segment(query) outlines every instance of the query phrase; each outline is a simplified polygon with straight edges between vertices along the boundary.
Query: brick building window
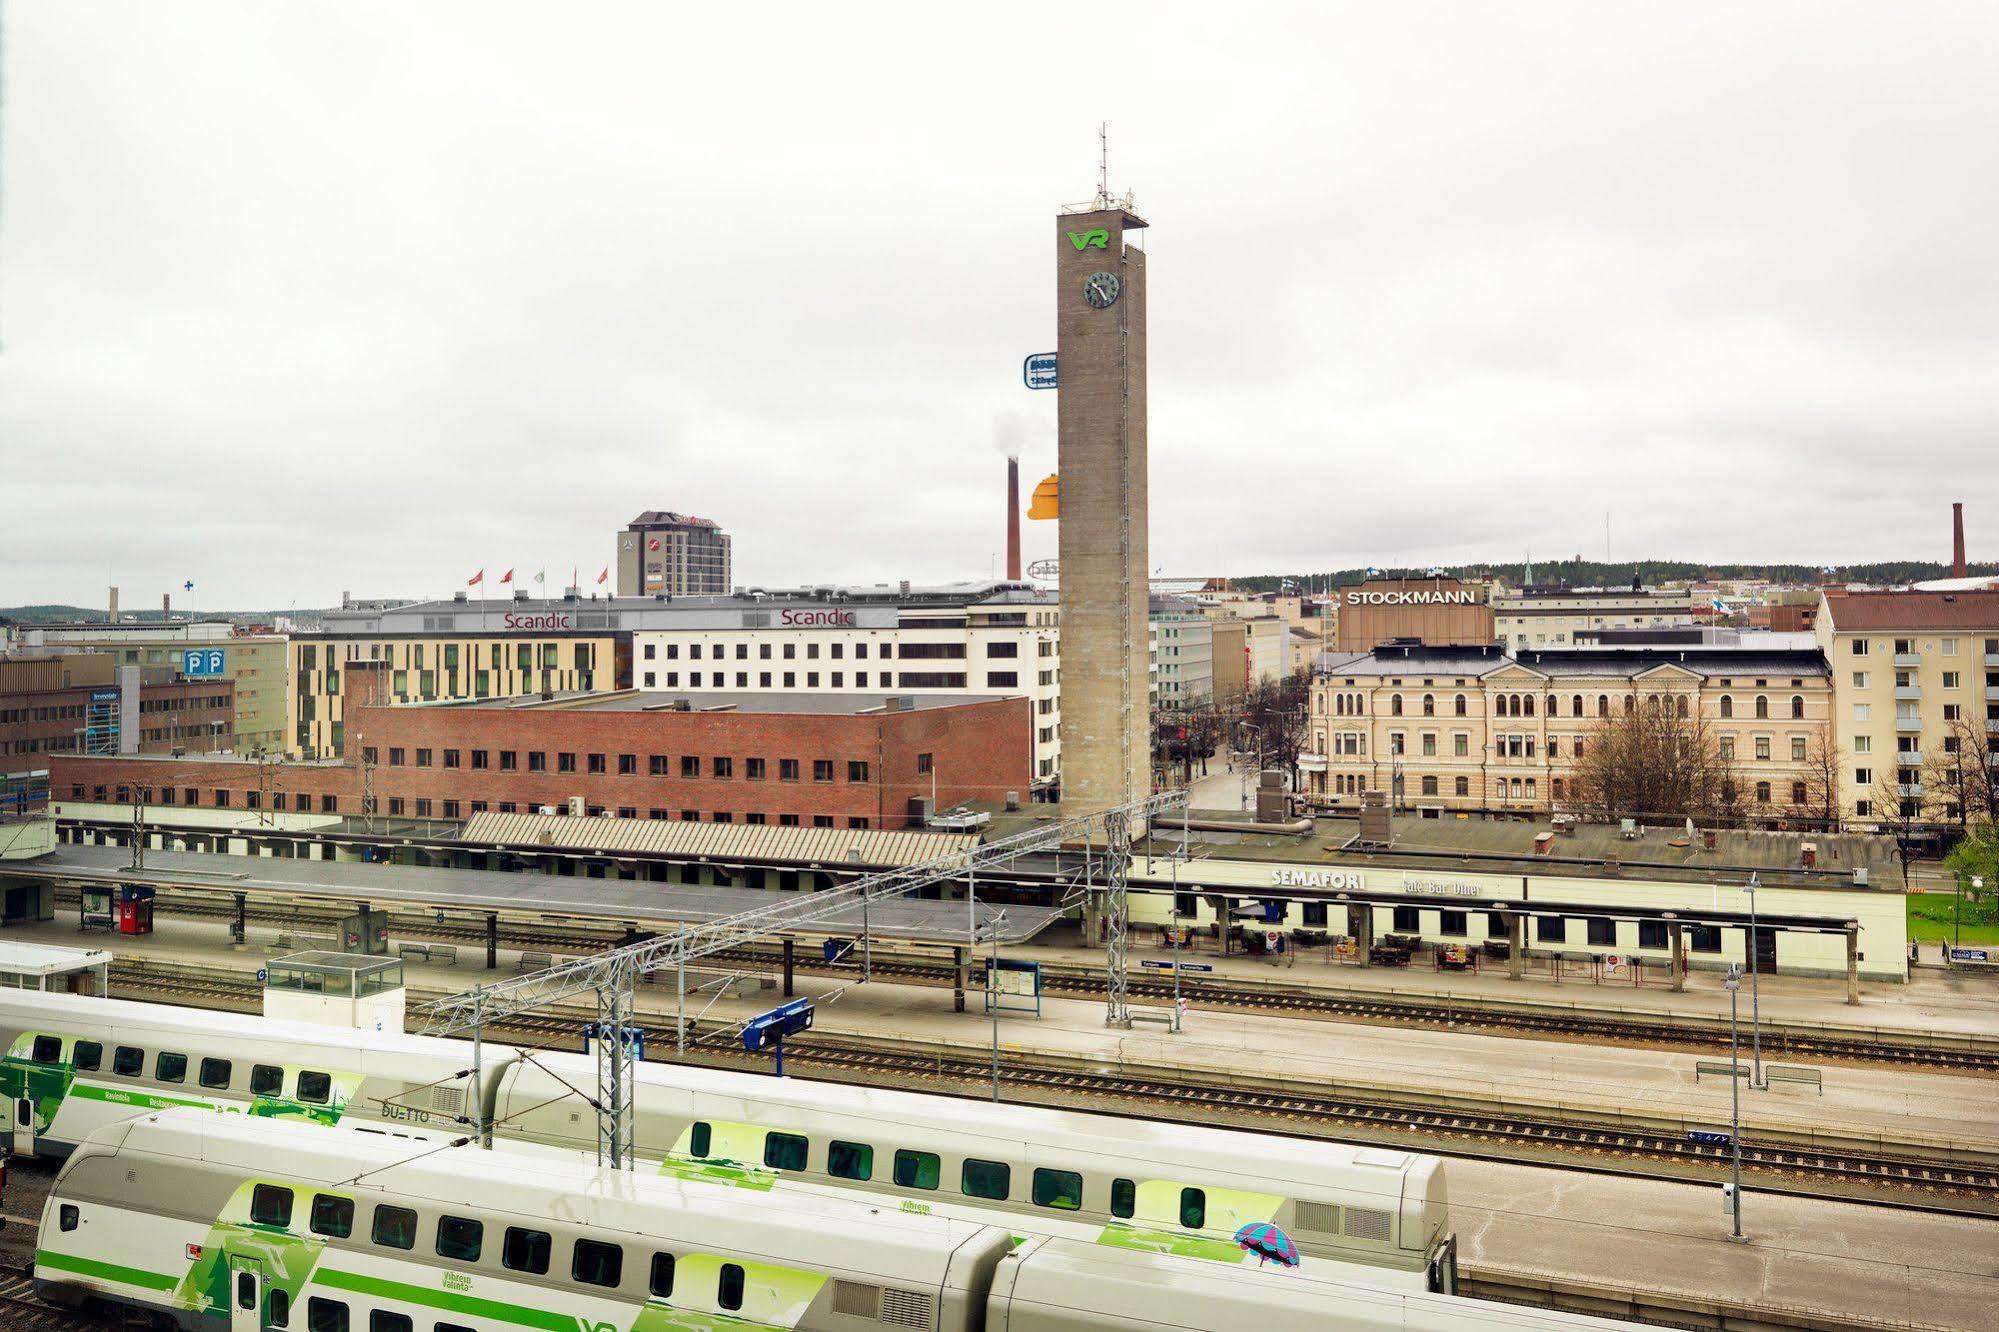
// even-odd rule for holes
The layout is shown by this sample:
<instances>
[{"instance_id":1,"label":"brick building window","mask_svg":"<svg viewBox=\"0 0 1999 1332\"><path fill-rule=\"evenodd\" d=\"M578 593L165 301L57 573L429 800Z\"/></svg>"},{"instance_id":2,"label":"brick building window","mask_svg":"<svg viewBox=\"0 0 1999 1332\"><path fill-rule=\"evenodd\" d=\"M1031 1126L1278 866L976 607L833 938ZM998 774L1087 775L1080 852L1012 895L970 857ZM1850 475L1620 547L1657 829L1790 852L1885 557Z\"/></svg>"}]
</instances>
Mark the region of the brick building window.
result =
<instances>
[{"instance_id":1,"label":"brick building window","mask_svg":"<svg viewBox=\"0 0 1999 1332\"><path fill-rule=\"evenodd\" d=\"M499 753L499 770L504 771L516 771L518 764L518 756L516 751L502 749Z\"/></svg>"},{"instance_id":2,"label":"brick building window","mask_svg":"<svg viewBox=\"0 0 1999 1332\"><path fill-rule=\"evenodd\" d=\"M865 761L848 761L847 781L857 783L866 783L869 779L869 771L870 765Z\"/></svg>"},{"instance_id":3,"label":"brick building window","mask_svg":"<svg viewBox=\"0 0 1999 1332\"><path fill-rule=\"evenodd\" d=\"M405 812L405 803L402 797L391 797L388 802L388 813L393 816L402 816Z\"/></svg>"},{"instance_id":4,"label":"brick building window","mask_svg":"<svg viewBox=\"0 0 1999 1332\"><path fill-rule=\"evenodd\" d=\"M397 767L406 766L406 751L403 747L392 746L389 750L389 766Z\"/></svg>"},{"instance_id":5,"label":"brick building window","mask_svg":"<svg viewBox=\"0 0 1999 1332\"><path fill-rule=\"evenodd\" d=\"M426 747L418 747L415 752L415 767L426 768L433 766L433 751Z\"/></svg>"},{"instance_id":6,"label":"brick building window","mask_svg":"<svg viewBox=\"0 0 1999 1332\"><path fill-rule=\"evenodd\" d=\"M756 825L762 825L766 823L766 815L761 812L750 812L745 815L744 823Z\"/></svg>"},{"instance_id":7,"label":"brick building window","mask_svg":"<svg viewBox=\"0 0 1999 1332\"><path fill-rule=\"evenodd\" d=\"M798 781L800 777L800 762L796 759L788 758L779 760L779 780L794 782Z\"/></svg>"},{"instance_id":8,"label":"brick building window","mask_svg":"<svg viewBox=\"0 0 1999 1332\"><path fill-rule=\"evenodd\" d=\"M607 772L606 755L599 753L589 753L587 757L587 771L593 775L603 775Z\"/></svg>"},{"instance_id":9,"label":"brick building window","mask_svg":"<svg viewBox=\"0 0 1999 1332\"><path fill-rule=\"evenodd\" d=\"M257 790L252 790L245 793L245 799L246 807L252 809L261 808L261 792ZM125 797L121 790L120 797L121 802Z\"/></svg>"},{"instance_id":10,"label":"brick building window","mask_svg":"<svg viewBox=\"0 0 1999 1332\"><path fill-rule=\"evenodd\" d=\"M815 782L831 782L834 778L834 765L831 759L814 759L813 764L813 778Z\"/></svg>"},{"instance_id":11,"label":"brick building window","mask_svg":"<svg viewBox=\"0 0 1999 1332\"><path fill-rule=\"evenodd\" d=\"M574 773L577 768L576 754L572 752L557 752L557 770L561 773Z\"/></svg>"},{"instance_id":12,"label":"brick building window","mask_svg":"<svg viewBox=\"0 0 1999 1332\"><path fill-rule=\"evenodd\" d=\"M752 781L761 781L766 779L766 760L758 757L752 757L745 760L745 779Z\"/></svg>"},{"instance_id":13,"label":"brick building window","mask_svg":"<svg viewBox=\"0 0 1999 1332\"><path fill-rule=\"evenodd\" d=\"M934 761L934 755L930 752L918 753L916 769L918 775L928 775L933 771Z\"/></svg>"},{"instance_id":14,"label":"brick building window","mask_svg":"<svg viewBox=\"0 0 1999 1332\"><path fill-rule=\"evenodd\" d=\"M681 756L680 761L680 777L685 778L698 778L700 774L700 759L695 756Z\"/></svg>"},{"instance_id":15,"label":"brick building window","mask_svg":"<svg viewBox=\"0 0 1999 1332\"><path fill-rule=\"evenodd\" d=\"M716 756L711 759L711 771L714 778L721 779L727 779L733 776L733 762L731 758L723 756Z\"/></svg>"},{"instance_id":16,"label":"brick building window","mask_svg":"<svg viewBox=\"0 0 1999 1332\"><path fill-rule=\"evenodd\" d=\"M460 802L454 799L448 799L443 802L443 818L452 819L460 817Z\"/></svg>"},{"instance_id":17,"label":"brick building window","mask_svg":"<svg viewBox=\"0 0 1999 1332\"><path fill-rule=\"evenodd\" d=\"M546 753L539 751L528 751L528 771L533 772L545 772L547 767Z\"/></svg>"},{"instance_id":18,"label":"brick building window","mask_svg":"<svg viewBox=\"0 0 1999 1332\"><path fill-rule=\"evenodd\" d=\"M321 794L321 813L335 813L338 809L337 796L330 794Z\"/></svg>"},{"instance_id":19,"label":"brick building window","mask_svg":"<svg viewBox=\"0 0 1999 1332\"><path fill-rule=\"evenodd\" d=\"M832 816L826 815L815 815L813 818L813 826L816 828L832 828L834 825L834 820Z\"/></svg>"},{"instance_id":20,"label":"brick building window","mask_svg":"<svg viewBox=\"0 0 1999 1332\"><path fill-rule=\"evenodd\" d=\"M719 824L728 824L733 822L733 813L726 811L717 811L712 816L712 821Z\"/></svg>"},{"instance_id":21,"label":"brick building window","mask_svg":"<svg viewBox=\"0 0 1999 1332\"><path fill-rule=\"evenodd\" d=\"M799 826L800 822L800 816L794 813L788 813L779 815L779 826L794 827Z\"/></svg>"},{"instance_id":22,"label":"brick building window","mask_svg":"<svg viewBox=\"0 0 1999 1332\"><path fill-rule=\"evenodd\" d=\"M654 807L648 810L648 818L657 821L663 821L669 819L669 813L666 809Z\"/></svg>"},{"instance_id":23,"label":"brick building window","mask_svg":"<svg viewBox=\"0 0 1999 1332\"><path fill-rule=\"evenodd\" d=\"M471 767L475 770L487 770L490 766L490 752L483 749L476 749L471 752Z\"/></svg>"},{"instance_id":24,"label":"brick building window","mask_svg":"<svg viewBox=\"0 0 1999 1332\"><path fill-rule=\"evenodd\" d=\"M631 819L636 818L636 808L629 806L620 806L617 811L618 818Z\"/></svg>"},{"instance_id":25,"label":"brick building window","mask_svg":"<svg viewBox=\"0 0 1999 1332\"><path fill-rule=\"evenodd\" d=\"M443 767L447 769L456 769L460 767L462 755L460 750L453 748L443 749Z\"/></svg>"},{"instance_id":26,"label":"brick building window","mask_svg":"<svg viewBox=\"0 0 1999 1332\"><path fill-rule=\"evenodd\" d=\"M649 775L656 777L663 777L668 775L669 771L668 756L658 754L648 755Z\"/></svg>"},{"instance_id":27,"label":"brick building window","mask_svg":"<svg viewBox=\"0 0 1999 1332\"><path fill-rule=\"evenodd\" d=\"M517 812L517 807L516 802L510 801L501 801L498 807L498 812L507 814L511 814Z\"/></svg>"},{"instance_id":28,"label":"brick building window","mask_svg":"<svg viewBox=\"0 0 1999 1332\"><path fill-rule=\"evenodd\" d=\"M433 811L431 799L426 797L418 797L415 802L415 812L418 817L430 817Z\"/></svg>"},{"instance_id":29,"label":"brick building window","mask_svg":"<svg viewBox=\"0 0 1999 1332\"><path fill-rule=\"evenodd\" d=\"M872 825L867 817L848 817L847 826L851 829L867 830Z\"/></svg>"},{"instance_id":30,"label":"brick building window","mask_svg":"<svg viewBox=\"0 0 1999 1332\"><path fill-rule=\"evenodd\" d=\"M679 816L681 821L699 821L699 811L688 809L682 809Z\"/></svg>"}]
</instances>

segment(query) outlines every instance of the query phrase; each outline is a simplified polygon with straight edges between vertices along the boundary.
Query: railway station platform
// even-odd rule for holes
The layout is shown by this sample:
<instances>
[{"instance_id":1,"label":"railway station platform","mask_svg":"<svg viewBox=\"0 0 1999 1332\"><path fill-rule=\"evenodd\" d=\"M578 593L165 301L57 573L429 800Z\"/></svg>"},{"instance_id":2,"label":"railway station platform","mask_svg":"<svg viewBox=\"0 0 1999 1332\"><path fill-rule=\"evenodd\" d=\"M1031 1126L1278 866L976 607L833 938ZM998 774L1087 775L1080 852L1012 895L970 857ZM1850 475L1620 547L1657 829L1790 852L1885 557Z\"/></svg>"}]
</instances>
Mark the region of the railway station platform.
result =
<instances>
[{"instance_id":1,"label":"railway station platform","mask_svg":"<svg viewBox=\"0 0 1999 1332\"><path fill-rule=\"evenodd\" d=\"M1706 1128L1729 1123L1729 1078L1700 1072L1716 1055L1620 1045L1312 1020L1191 1008L1178 1035L1148 1023L1123 1032L1104 1027L1102 1000L1043 997L1040 1018L1005 1012L999 1024L1000 1052L1174 1070L1221 1079L1237 1073L1275 1076L1348 1092L1450 1097L1461 1103L1532 1104L1568 1114L1668 1120ZM1823 1091L1791 1083L1743 1093L1742 1121L1764 1133L1877 1135L1896 1143L1955 1144L1970 1152L1999 1154L1999 1078L1978 1074L1829 1063L1822 1068ZM814 1032L943 1049L986 1049L993 1027L974 991L971 1012L952 1012L948 990L882 981L852 985L851 976L799 975L797 995L820 1000ZM165 919L151 936L115 940L116 956L236 972L247 981L273 953L276 933L253 927L246 947L234 948L222 923ZM711 986L690 997L688 1013L709 1030L748 1019L776 1005L782 997L769 973L751 973L770 987L738 986L728 995ZM412 1011L427 997L518 974L517 955L504 952L498 972L465 960L450 966L404 960ZM656 1033L672 1032L674 995L669 984L641 988L639 1011ZM74 941L74 924L58 920L8 932L38 942ZM1742 1059L1749 1064L1752 1048L1745 1004ZM1774 1054L1767 1062L1794 1064L1796 1059Z\"/></svg>"},{"instance_id":2,"label":"railway station platform","mask_svg":"<svg viewBox=\"0 0 1999 1332\"><path fill-rule=\"evenodd\" d=\"M1953 1328L1984 1326L1999 1303L1999 1221L1766 1193L1750 1177L1744 1208L1747 1243L1735 1244L1715 1185L1454 1157L1450 1185L1463 1266L1473 1279L1575 1299L1622 1292L1649 1305L1727 1312L1743 1327L1747 1308L1786 1310L1803 1326ZM1695 1055L1479 1035L1193 1011L1185 1033L1106 1031L1100 1001L1047 999L1040 1019L1003 1015L999 1032L1001 1061L1040 1051L1066 1053L1099 1063L1274 1072L1319 1083L1397 1085L1621 1112L1619 1108L1727 1122L1727 1081L1694 1080ZM1989 1145L1999 1118L1999 1078L1832 1066L1822 1099L1805 1087L1743 1094L1749 1124L1893 1131L1898 1140L1935 1134ZM947 1044L962 1053L982 1053L992 1028L986 1014L949 1012L948 990L881 983L843 988L825 977L805 976L800 993L821 998L815 1033ZM253 926L248 945L232 948L225 923L162 920L154 936L116 941L118 956L252 974L272 953L273 931ZM515 956L503 953L501 970L408 963L411 999L514 973ZM773 991L712 1001L703 1026L749 1016L777 1002ZM641 1009L658 1039L671 1029L672 994L642 991ZM74 941L73 921L30 926L21 936L45 942Z\"/></svg>"}]
</instances>

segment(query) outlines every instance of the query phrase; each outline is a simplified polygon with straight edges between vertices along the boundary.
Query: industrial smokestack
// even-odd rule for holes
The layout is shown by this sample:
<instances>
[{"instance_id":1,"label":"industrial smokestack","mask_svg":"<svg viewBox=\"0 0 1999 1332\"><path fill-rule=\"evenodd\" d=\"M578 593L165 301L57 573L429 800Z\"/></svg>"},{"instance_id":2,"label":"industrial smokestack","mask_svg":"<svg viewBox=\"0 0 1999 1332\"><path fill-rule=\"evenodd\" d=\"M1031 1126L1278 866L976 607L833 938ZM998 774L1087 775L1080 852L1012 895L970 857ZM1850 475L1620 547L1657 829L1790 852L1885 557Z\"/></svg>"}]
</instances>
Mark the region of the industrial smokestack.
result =
<instances>
[{"instance_id":1,"label":"industrial smokestack","mask_svg":"<svg viewBox=\"0 0 1999 1332\"><path fill-rule=\"evenodd\" d=\"M1965 578L1968 573L1963 522L1963 503L1953 502L1953 553L1952 576L1956 578Z\"/></svg>"},{"instance_id":2,"label":"industrial smokestack","mask_svg":"<svg viewBox=\"0 0 1999 1332\"><path fill-rule=\"evenodd\" d=\"M163 622L171 620L171 597L170 592L162 594L162 618Z\"/></svg>"},{"instance_id":3,"label":"industrial smokestack","mask_svg":"<svg viewBox=\"0 0 1999 1332\"><path fill-rule=\"evenodd\" d=\"M108 617L110 622L115 623L119 622L119 588L112 585L109 589L108 606Z\"/></svg>"},{"instance_id":4,"label":"industrial smokestack","mask_svg":"<svg viewBox=\"0 0 1999 1332\"><path fill-rule=\"evenodd\" d=\"M1018 457L1008 456L1007 464L1006 578L1017 582L1022 576Z\"/></svg>"}]
</instances>

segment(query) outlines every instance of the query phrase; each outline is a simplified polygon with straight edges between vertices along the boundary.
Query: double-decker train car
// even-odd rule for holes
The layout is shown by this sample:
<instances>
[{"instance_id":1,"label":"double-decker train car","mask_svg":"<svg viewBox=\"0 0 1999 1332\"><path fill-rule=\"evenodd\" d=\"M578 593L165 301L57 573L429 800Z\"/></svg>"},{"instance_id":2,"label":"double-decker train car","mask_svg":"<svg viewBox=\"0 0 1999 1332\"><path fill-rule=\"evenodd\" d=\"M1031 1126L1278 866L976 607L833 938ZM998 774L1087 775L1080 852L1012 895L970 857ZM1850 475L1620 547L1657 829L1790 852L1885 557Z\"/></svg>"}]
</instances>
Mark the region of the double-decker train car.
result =
<instances>
[{"instance_id":1,"label":"double-decker train car","mask_svg":"<svg viewBox=\"0 0 1999 1332\"><path fill-rule=\"evenodd\" d=\"M1098 1242L1241 1264L1232 1236L1243 1223L1273 1220L1309 1255L1422 1275L1426 1288L1449 1292L1456 1281L1442 1165L1435 1157L1336 1143L662 1064L646 1064L637 1070L637 1151L666 1170L760 1185L774 1172L947 1215L1004 1211L1023 1233L1060 1233L1068 1224L1092 1226ZM594 1150L595 1114L571 1089L593 1087L596 1067L588 1058L485 1044L475 1086L470 1043L72 996L25 994L0 997L0 1093L13 1099L18 1149L62 1154L98 1127L147 1110L186 1106L327 1124L347 1123L418 1140L442 1140L488 1124L495 1140Z\"/></svg>"},{"instance_id":2,"label":"double-decker train car","mask_svg":"<svg viewBox=\"0 0 1999 1332\"><path fill-rule=\"evenodd\" d=\"M1096 1332L1257 1327L1260 1332L1481 1328L1578 1332L1625 1325L1380 1286L1351 1277L1368 1269L1308 1259L1300 1271L1226 1269L1199 1260L1050 1237L1018 1239L1011 1228L904 1210L879 1200L797 1184L758 1193L698 1181L605 1169L570 1153L523 1147L484 1152L464 1139L424 1145L345 1127L216 1115L184 1107L140 1116L101 1128L71 1154L45 1203L35 1268L37 1293L59 1306L112 1305L144 1312L165 1326L235 1332L301 1328L319 1332L498 1332L524 1328L609 1332L736 1328L842 1332L887 1327L951 1332Z\"/></svg>"},{"instance_id":3,"label":"double-decker train car","mask_svg":"<svg viewBox=\"0 0 1999 1332\"><path fill-rule=\"evenodd\" d=\"M763 1078L681 1065L643 1065L638 1071L637 1151L648 1159L733 1161L848 1188L916 1199L944 1211L955 1203L1096 1225L1103 1243L1241 1261L1233 1236L1245 1223L1274 1221L1309 1255L1431 1274L1431 1289L1450 1290L1453 1279L1444 1172L1439 1159L1401 1151L1063 1110L788 1079ZM594 1077L591 1061L574 1056L542 1055L509 1066L494 1104L511 1137L576 1148L594 1143L595 1122L586 1108L560 1098L561 1087Z\"/></svg>"}]
</instances>

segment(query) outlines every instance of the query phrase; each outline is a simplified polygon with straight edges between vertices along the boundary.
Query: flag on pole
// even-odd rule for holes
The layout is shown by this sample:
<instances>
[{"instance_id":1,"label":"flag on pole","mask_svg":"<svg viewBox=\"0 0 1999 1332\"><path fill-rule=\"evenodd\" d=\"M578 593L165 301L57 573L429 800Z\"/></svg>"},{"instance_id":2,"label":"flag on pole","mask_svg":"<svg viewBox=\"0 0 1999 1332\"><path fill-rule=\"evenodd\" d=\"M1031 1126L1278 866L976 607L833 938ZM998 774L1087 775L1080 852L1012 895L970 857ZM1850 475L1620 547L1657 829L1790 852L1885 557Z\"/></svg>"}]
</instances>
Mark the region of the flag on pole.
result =
<instances>
[{"instance_id":1,"label":"flag on pole","mask_svg":"<svg viewBox=\"0 0 1999 1332\"><path fill-rule=\"evenodd\" d=\"M514 575L514 569L510 568L497 580L502 584L507 584L512 582Z\"/></svg>"},{"instance_id":2,"label":"flag on pole","mask_svg":"<svg viewBox=\"0 0 1999 1332\"><path fill-rule=\"evenodd\" d=\"M468 586L476 586L482 583L483 579L483 568L472 576L468 581Z\"/></svg>"},{"instance_id":3,"label":"flag on pole","mask_svg":"<svg viewBox=\"0 0 1999 1332\"><path fill-rule=\"evenodd\" d=\"M608 578L608 565L601 572L596 582L600 585L604 584Z\"/></svg>"},{"instance_id":4,"label":"flag on pole","mask_svg":"<svg viewBox=\"0 0 1999 1332\"><path fill-rule=\"evenodd\" d=\"M545 569L537 572L534 576L533 581L538 584L545 584Z\"/></svg>"},{"instance_id":5,"label":"flag on pole","mask_svg":"<svg viewBox=\"0 0 1999 1332\"><path fill-rule=\"evenodd\" d=\"M196 587L194 583L191 579L184 582L184 590L191 591Z\"/></svg>"}]
</instances>

